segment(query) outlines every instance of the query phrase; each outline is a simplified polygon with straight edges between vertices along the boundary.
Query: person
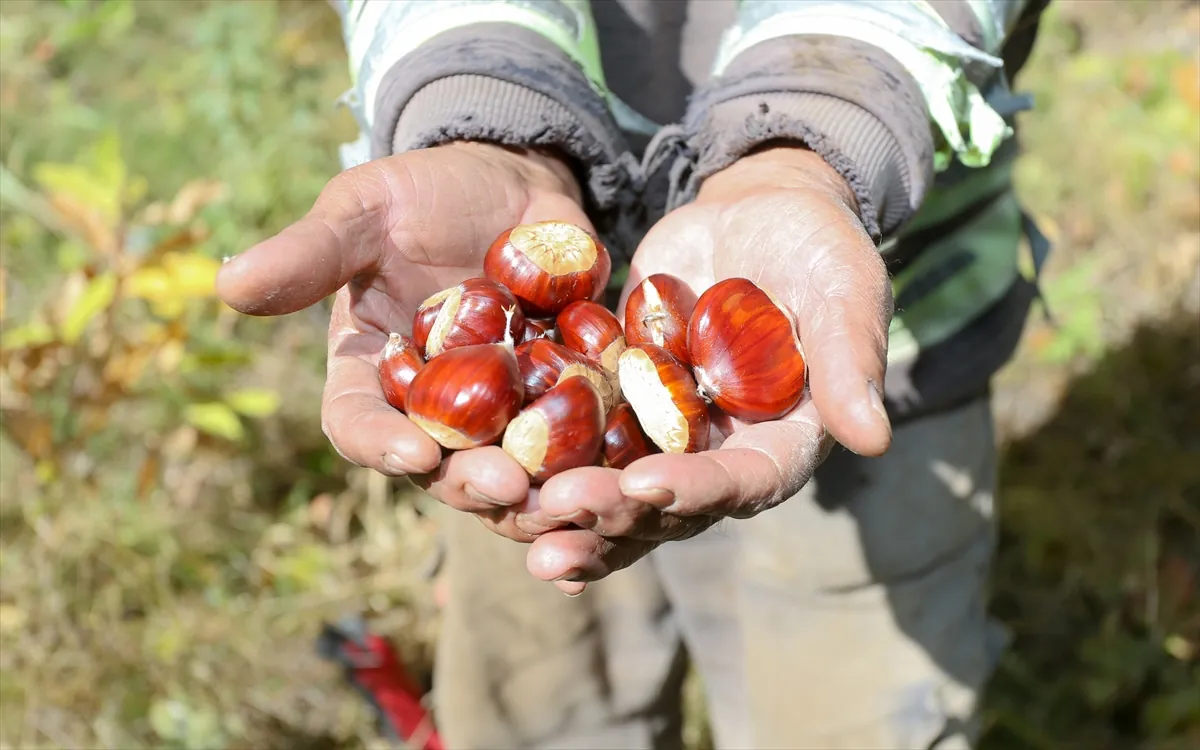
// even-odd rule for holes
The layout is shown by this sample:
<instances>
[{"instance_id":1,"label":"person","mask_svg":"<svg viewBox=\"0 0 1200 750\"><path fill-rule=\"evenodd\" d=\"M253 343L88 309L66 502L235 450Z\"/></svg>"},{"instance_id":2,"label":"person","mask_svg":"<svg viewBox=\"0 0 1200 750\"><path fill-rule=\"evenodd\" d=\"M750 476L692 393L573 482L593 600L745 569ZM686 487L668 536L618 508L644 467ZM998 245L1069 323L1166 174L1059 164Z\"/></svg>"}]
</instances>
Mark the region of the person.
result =
<instances>
[{"instance_id":1,"label":"person","mask_svg":"<svg viewBox=\"0 0 1200 750\"><path fill-rule=\"evenodd\" d=\"M704 680L715 743L722 748L962 748L978 740L980 697L1005 645L1005 632L987 617L987 581L995 534L995 451L988 397L989 378L1013 353L1033 301L1045 246L1014 195L1015 114L1031 105L1009 85L1028 59L1047 0L616 0L337 2L354 85L343 101L361 122L362 137L341 149L345 171L332 178L307 215L223 265L217 287L227 305L250 315L287 315L333 295L322 428L342 457L390 476L410 476L443 503L448 591L434 674L434 708L445 741L453 748L669 748L680 744L681 685L690 661ZM778 422L727 426L706 453L649 456L621 471L598 467L571 470L533 488L520 467L496 445L448 454L382 398L375 364L390 331L409 331L414 310L425 297L481 272L483 252L512 224L563 219L598 233L615 257L610 303L618 311L631 288L655 271L679 275L699 293L719 279L744 275L770 290L794 312L808 363L810 398Z\"/></svg>"}]
</instances>

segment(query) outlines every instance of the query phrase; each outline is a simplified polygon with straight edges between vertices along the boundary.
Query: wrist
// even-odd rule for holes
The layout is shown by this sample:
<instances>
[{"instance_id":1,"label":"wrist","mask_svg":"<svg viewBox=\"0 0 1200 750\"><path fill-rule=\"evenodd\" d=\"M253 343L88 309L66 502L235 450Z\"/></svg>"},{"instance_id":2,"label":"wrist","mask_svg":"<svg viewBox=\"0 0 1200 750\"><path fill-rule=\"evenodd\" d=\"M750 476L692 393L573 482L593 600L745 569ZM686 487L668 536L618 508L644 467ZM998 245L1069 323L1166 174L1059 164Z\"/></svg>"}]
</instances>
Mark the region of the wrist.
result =
<instances>
[{"instance_id":1,"label":"wrist","mask_svg":"<svg viewBox=\"0 0 1200 750\"><path fill-rule=\"evenodd\" d=\"M860 205L849 182L823 158L814 151L799 143L768 142L763 144L707 178L699 189L697 201L729 200L741 198L758 193L779 190L795 190L816 191L829 196L861 217Z\"/></svg>"},{"instance_id":2,"label":"wrist","mask_svg":"<svg viewBox=\"0 0 1200 750\"><path fill-rule=\"evenodd\" d=\"M564 153L552 147L532 147L514 146L482 141L459 140L437 145L430 148L450 148L470 152L508 165L519 173L527 184L533 189L564 195L580 205L583 200L583 188L572 160Z\"/></svg>"}]
</instances>

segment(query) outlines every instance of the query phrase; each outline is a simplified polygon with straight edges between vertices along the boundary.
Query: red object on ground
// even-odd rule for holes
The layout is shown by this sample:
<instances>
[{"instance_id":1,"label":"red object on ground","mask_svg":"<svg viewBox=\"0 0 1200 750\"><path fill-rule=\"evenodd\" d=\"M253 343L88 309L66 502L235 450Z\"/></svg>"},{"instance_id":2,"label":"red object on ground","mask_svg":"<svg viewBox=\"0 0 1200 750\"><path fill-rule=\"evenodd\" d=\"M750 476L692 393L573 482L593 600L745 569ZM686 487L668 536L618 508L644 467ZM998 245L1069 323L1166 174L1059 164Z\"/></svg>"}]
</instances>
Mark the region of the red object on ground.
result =
<instances>
[{"instance_id":1,"label":"red object on ground","mask_svg":"<svg viewBox=\"0 0 1200 750\"><path fill-rule=\"evenodd\" d=\"M326 625L318 643L318 650L321 655L342 665L347 679L374 707L385 732L393 739L414 750L445 750L432 719L422 703L422 690L409 674L388 641L367 631L365 624L360 618L350 618L335 625Z\"/></svg>"}]
</instances>

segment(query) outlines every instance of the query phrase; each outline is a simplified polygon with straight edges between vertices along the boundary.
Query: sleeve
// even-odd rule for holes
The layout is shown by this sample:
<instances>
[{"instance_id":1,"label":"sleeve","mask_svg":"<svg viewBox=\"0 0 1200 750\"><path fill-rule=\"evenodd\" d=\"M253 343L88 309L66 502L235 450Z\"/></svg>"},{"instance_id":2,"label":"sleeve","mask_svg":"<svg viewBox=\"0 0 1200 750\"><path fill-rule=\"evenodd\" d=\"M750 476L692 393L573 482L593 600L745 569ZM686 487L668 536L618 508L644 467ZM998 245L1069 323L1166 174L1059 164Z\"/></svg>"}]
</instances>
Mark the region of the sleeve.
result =
<instances>
[{"instance_id":1,"label":"sleeve","mask_svg":"<svg viewBox=\"0 0 1200 750\"><path fill-rule=\"evenodd\" d=\"M984 95L994 89L1007 91L1002 50L1026 6L1045 6L1045 0L740 0L736 19L721 41L711 81L692 97L683 125L693 162L688 186L672 198L674 205L692 199L701 181L762 144L776 140L800 140L823 157L848 180L858 198L868 231L878 242L915 214L936 174L956 161L969 168L985 166L1012 130Z\"/></svg>"},{"instance_id":2,"label":"sleeve","mask_svg":"<svg viewBox=\"0 0 1200 750\"><path fill-rule=\"evenodd\" d=\"M359 140L342 146L341 161L345 169L371 159L459 140L478 140L517 146L535 146L558 150L576 167L590 212L601 226L603 215L615 212L628 197L630 177L626 144L613 116L602 71L595 29L588 0L391 0L331 0L341 19L353 87L341 98L360 124Z\"/></svg>"}]
</instances>

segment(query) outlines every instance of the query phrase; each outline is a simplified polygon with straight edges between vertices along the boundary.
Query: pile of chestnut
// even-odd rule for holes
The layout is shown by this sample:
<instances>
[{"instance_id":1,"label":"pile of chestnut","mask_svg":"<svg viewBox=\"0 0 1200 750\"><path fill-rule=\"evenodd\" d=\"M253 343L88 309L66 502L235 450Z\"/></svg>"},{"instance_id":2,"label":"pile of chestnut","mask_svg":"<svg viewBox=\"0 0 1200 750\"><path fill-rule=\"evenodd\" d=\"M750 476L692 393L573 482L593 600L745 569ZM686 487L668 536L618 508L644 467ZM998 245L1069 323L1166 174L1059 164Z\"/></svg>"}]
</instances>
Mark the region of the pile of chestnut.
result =
<instances>
[{"instance_id":1,"label":"pile of chestnut","mask_svg":"<svg viewBox=\"0 0 1200 750\"><path fill-rule=\"evenodd\" d=\"M779 419L801 400L807 368L790 313L769 293L743 277L722 280L698 296L679 278L661 273L648 276L629 294L623 321L600 303L611 274L611 258L605 246L584 229L562 221L521 224L502 233L486 251L483 277L471 278L426 299L415 312L411 336L392 332L379 360L380 378L386 400L447 450L461 450L498 443L538 482L571 468L598 465L621 469L646 454L701 452L710 446L710 404L744 423Z\"/></svg>"}]
</instances>

